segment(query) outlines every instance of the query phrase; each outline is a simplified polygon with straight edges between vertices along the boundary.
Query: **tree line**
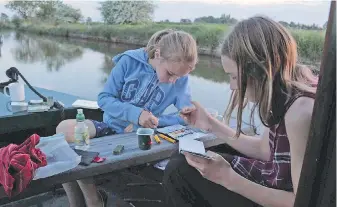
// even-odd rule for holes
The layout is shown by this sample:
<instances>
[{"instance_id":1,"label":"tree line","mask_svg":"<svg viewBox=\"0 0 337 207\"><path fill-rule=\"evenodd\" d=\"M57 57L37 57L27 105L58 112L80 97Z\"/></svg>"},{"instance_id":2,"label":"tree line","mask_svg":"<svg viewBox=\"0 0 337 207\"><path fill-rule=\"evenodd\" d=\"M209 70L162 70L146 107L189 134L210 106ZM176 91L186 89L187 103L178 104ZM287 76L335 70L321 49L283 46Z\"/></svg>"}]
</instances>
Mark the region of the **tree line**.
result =
<instances>
[{"instance_id":1,"label":"tree line","mask_svg":"<svg viewBox=\"0 0 337 207\"><path fill-rule=\"evenodd\" d=\"M50 0L43 0L41 1L9 1L5 6L9 9L15 12L15 16L12 19L17 22L21 19L27 20L30 19L37 19L43 21L49 21L75 23L81 21L89 24L93 23L91 17L87 17L85 21L80 9L76 9L64 3L60 0L48 1ZM149 22L153 22L153 16L156 6L154 2L150 0L138 1L118 1L109 0L100 2L99 10L105 24L136 24ZM198 23L225 24L232 25L238 22L238 20L229 14L223 14L219 17L209 16L198 17L193 21L189 19L181 19L179 23L187 24ZM321 27L315 24L309 25L292 22L289 23L284 21L280 21L281 24L287 27L299 29L314 30L326 29L326 23ZM1 13L0 20L3 21L9 21L9 17L5 13ZM162 23L169 23L169 20L159 21Z\"/></svg>"},{"instance_id":2,"label":"tree line","mask_svg":"<svg viewBox=\"0 0 337 207\"><path fill-rule=\"evenodd\" d=\"M181 18L180 23L188 24L195 23L200 23L219 24L225 24L232 25L238 22L238 19L231 17L231 15L222 14L220 17L206 16L196 18L193 22L189 19L182 19ZM296 23L292 21L290 23L283 21L279 21L279 23L280 23L284 26L296 29L313 30L317 30L326 29L327 23L327 21L321 28L319 25L315 24L309 25L298 23ZM164 21L160 21L163 22L168 23L169 21L170 20L166 20Z\"/></svg>"},{"instance_id":3,"label":"tree line","mask_svg":"<svg viewBox=\"0 0 337 207\"><path fill-rule=\"evenodd\" d=\"M73 22L75 23L80 21L83 17L82 13L81 13L80 9L76 9L64 3L60 0L48 1L50 0L42 0L40 1L10 1L4 6L8 9L14 12L16 14L11 18L14 20L18 19L27 20L37 20L46 21L67 22ZM9 19L8 15L2 12L1 17L1 21L8 21Z\"/></svg>"}]
</instances>

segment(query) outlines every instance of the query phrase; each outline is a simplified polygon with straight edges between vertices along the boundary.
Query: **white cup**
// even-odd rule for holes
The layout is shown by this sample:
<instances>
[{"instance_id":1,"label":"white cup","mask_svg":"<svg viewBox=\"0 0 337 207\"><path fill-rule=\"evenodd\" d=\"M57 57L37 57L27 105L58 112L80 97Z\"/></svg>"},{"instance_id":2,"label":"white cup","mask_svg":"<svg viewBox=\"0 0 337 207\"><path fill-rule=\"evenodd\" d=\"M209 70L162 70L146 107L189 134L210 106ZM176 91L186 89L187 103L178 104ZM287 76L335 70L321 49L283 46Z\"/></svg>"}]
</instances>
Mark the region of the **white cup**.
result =
<instances>
[{"instance_id":1,"label":"white cup","mask_svg":"<svg viewBox=\"0 0 337 207\"><path fill-rule=\"evenodd\" d=\"M18 82L16 82L9 84L10 85L4 87L4 94L10 98L12 102L18 102L25 101L25 94L24 85ZM9 90L9 94L8 92Z\"/></svg>"}]
</instances>

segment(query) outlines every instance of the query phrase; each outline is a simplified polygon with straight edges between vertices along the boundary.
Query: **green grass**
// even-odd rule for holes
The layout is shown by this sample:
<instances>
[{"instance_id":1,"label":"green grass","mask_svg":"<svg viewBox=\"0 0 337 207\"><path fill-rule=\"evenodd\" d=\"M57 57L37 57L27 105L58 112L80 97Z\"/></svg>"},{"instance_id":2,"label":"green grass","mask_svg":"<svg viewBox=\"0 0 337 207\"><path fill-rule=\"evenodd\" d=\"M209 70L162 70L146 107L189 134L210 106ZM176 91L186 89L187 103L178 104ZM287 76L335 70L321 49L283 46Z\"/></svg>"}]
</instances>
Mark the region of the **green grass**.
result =
<instances>
[{"instance_id":1,"label":"green grass","mask_svg":"<svg viewBox=\"0 0 337 207\"><path fill-rule=\"evenodd\" d=\"M190 24L168 23L154 23L135 25L107 25L100 23L95 23L89 26L84 24L64 24L56 25L45 23L34 24L27 22L21 24L18 30L30 32L38 34L78 37L104 41L127 43L141 45L145 45L152 34L159 30L167 28L172 28L185 31L191 33L195 38L200 48L210 51L214 51L223 39L226 33L230 31L230 26L219 24ZM292 30L290 30L297 42L300 59L302 62L316 63L320 61L321 56L323 49L324 37L325 31Z\"/></svg>"},{"instance_id":2,"label":"green grass","mask_svg":"<svg viewBox=\"0 0 337 207\"><path fill-rule=\"evenodd\" d=\"M298 49L300 55L301 61L305 62L316 61L320 61L320 60L323 50L325 35L325 31L302 30L292 30L291 32L297 43Z\"/></svg>"},{"instance_id":3,"label":"green grass","mask_svg":"<svg viewBox=\"0 0 337 207\"><path fill-rule=\"evenodd\" d=\"M25 31L41 34L55 35L64 36L75 35L103 40L129 43L145 45L152 34L159 30L167 28L172 28L185 31L191 33L202 48L215 49L219 43L220 40L228 30L228 26L224 25L218 25L192 24L188 25L170 24L161 24L151 23L153 24L135 25L115 25L109 26L102 24L97 24L89 26L82 24L64 24L56 26L49 24L24 24L18 29Z\"/></svg>"}]
</instances>

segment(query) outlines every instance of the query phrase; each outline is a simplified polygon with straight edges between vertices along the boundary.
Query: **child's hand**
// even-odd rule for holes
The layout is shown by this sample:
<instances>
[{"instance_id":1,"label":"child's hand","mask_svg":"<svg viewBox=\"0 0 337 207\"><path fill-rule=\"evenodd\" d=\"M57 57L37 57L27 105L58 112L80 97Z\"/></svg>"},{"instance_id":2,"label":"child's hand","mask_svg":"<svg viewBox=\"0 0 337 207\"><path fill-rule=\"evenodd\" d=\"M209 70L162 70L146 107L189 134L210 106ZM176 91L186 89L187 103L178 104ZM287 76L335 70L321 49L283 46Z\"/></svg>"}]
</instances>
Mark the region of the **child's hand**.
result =
<instances>
[{"instance_id":1,"label":"child's hand","mask_svg":"<svg viewBox=\"0 0 337 207\"><path fill-rule=\"evenodd\" d=\"M133 124L128 125L124 130L124 133L129 133L133 131Z\"/></svg>"},{"instance_id":2,"label":"child's hand","mask_svg":"<svg viewBox=\"0 0 337 207\"><path fill-rule=\"evenodd\" d=\"M185 122L195 127L208 131L210 130L211 126L209 122L210 115L209 117L209 115L206 111L200 104L196 102L192 102L194 106L190 107L183 108L180 112L180 116L184 119Z\"/></svg>"},{"instance_id":3,"label":"child's hand","mask_svg":"<svg viewBox=\"0 0 337 207\"><path fill-rule=\"evenodd\" d=\"M157 128L157 127L159 123L159 121L157 117L156 117L150 112L143 110L143 111L140 116L139 119L139 125L143 126L141 127L152 128Z\"/></svg>"},{"instance_id":4,"label":"child's hand","mask_svg":"<svg viewBox=\"0 0 337 207\"><path fill-rule=\"evenodd\" d=\"M230 188L233 183L231 177L235 176L236 174L229 163L220 155L216 153L211 151L207 151L207 155L213 158L211 159L206 159L199 157L195 156L192 154L188 153L184 153L186 160L190 166L191 166L197 169L203 177L217 184L223 185L224 187L229 188Z\"/></svg>"}]
</instances>

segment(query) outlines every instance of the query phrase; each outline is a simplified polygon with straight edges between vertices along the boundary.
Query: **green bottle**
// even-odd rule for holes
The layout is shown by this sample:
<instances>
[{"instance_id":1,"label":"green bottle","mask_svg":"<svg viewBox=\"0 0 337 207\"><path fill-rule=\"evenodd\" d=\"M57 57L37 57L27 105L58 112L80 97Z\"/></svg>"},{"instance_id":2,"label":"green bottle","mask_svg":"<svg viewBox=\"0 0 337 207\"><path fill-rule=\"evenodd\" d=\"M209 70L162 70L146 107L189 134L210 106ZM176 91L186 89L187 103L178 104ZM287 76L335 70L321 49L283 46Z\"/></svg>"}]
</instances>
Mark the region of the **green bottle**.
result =
<instances>
[{"instance_id":1,"label":"green bottle","mask_svg":"<svg viewBox=\"0 0 337 207\"><path fill-rule=\"evenodd\" d=\"M88 127L85 123L85 116L83 113L83 109L77 109L76 122L75 128L74 131L75 145L75 149L86 150L90 147L89 132Z\"/></svg>"}]
</instances>

